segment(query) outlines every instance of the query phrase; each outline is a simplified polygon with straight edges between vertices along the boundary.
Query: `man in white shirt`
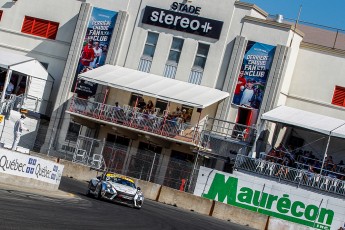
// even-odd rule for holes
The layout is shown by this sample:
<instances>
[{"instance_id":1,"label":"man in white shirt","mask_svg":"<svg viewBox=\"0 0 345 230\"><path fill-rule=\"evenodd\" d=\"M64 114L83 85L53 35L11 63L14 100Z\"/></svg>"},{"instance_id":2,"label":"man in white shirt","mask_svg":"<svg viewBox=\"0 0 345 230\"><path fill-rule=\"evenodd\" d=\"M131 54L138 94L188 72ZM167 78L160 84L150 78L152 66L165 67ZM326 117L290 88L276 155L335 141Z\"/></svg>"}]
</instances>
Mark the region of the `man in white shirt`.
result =
<instances>
[{"instance_id":1,"label":"man in white shirt","mask_svg":"<svg viewBox=\"0 0 345 230\"><path fill-rule=\"evenodd\" d=\"M95 42L94 44L94 48L93 48L95 55L94 61L89 65L94 68L100 67L99 66L99 64L102 53L102 50L99 45L99 42Z\"/></svg>"},{"instance_id":2,"label":"man in white shirt","mask_svg":"<svg viewBox=\"0 0 345 230\"><path fill-rule=\"evenodd\" d=\"M24 126L24 119L27 117L23 114L22 114L20 119L17 120L14 127L14 138L12 148L12 150L16 150L17 148L17 146L20 140L21 136L23 130L29 131L29 129Z\"/></svg>"}]
</instances>

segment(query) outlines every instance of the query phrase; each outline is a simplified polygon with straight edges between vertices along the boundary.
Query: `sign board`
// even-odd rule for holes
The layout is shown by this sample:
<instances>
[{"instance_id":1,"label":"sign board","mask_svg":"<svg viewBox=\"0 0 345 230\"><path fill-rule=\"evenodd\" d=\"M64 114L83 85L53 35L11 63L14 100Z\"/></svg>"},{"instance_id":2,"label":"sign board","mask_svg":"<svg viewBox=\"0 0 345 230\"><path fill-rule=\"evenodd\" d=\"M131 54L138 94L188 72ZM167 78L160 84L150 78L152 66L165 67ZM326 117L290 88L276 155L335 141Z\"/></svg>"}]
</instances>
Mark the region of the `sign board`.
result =
<instances>
[{"instance_id":1,"label":"sign board","mask_svg":"<svg viewBox=\"0 0 345 230\"><path fill-rule=\"evenodd\" d=\"M185 32L215 39L219 39L222 30L223 22L215 20L192 15L169 10L162 9L149 6L146 6L144 14L142 19L142 23L170 29Z\"/></svg>"},{"instance_id":2,"label":"sign board","mask_svg":"<svg viewBox=\"0 0 345 230\"><path fill-rule=\"evenodd\" d=\"M81 73L86 72L104 65L107 55L109 46L115 25L118 12L108 10L100 8L94 7L93 8L88 24L86 33L84 37L83 47L82 51L75 76L75 82L77 77ZM76 91L80 97L87 98L96 94L97 87L97 83L89 82L82 80L78 83ZM71 90L74 91L74 85Z\"/></svg>"},{"instance_id":3,"label":"sign board","mask_svg":"<svg viewBox=\"0 0 345 230\"><path fill-rule=\"evenodd\" d=\"M15 152L11 150L1 148L0 151L0 173L8 174L23 177L29 178L45 182L59 186L64 166L51 161L46 160L36 157L30 155L22 154Z\"/></svg>"},{"instance_id":4,"label":"sign board","mask_svg":"<svg viewBox=\"0 0 345 230\"><path fill-rule=\"evenodd\" d=\"M200 167L196 186L194 194L206 198L267 215L299 224L319 229L332 229L337 230L344 225L345 217L345 203L344 199L338 198L292 186L274 181L264 179L256 176L238 172L231 174L203 167Z\"/></svg>"},{"instance_id":5,"label":"sign board","mask_svg":"<svg viewBox=\"0 0 345 230\"><path fill-rule=\"evenodd\" d=\"M249 108L255 109L259 109L261 105L266 86L267 80L269 74L273 59L276 47L274 46L252 41L248 41L241 68L240 74L238 77L233 99L233 103L237 105L242 106Z\"/></svg>"}]
</instances>

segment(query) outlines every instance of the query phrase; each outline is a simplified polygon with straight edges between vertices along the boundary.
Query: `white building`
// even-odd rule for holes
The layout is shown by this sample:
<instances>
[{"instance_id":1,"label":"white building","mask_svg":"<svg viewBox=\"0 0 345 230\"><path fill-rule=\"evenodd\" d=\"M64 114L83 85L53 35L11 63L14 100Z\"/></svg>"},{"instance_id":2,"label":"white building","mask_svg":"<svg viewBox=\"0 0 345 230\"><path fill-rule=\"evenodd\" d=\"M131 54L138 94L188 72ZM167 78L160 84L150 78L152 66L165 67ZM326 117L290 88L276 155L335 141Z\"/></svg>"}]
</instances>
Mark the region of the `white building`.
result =
<instances>
[{"instance_id":1,"label":"white building","mask_svg":"<svg viewBox=\"0 0 345 230\"><path fill-rule=\"evenodd\" d=\"M344 63L345 49L344 34L311 27L282 21L280 17L271 19L266 12L254 5L234 0L219 0L215 3L206 0L188 1L160 1L156 0L108 1L35 0L11 2L0 0L2 6L0 26L1 49L36 58L44 65L55 80L50 99L53 105L46 113L51 116L49 126L41 126L41 130L47 130L42 152L62 152L70 156L79 151L91 156L105 149L99 144L93 145L95 138L97 143L107 142L122 146L122 164L115 169L124 172L130 167L127 159L140 154L140 150L150 150L156 160L167 163L174 159L195 163L198 153L206 157L202 164L224 170L225 159L239 152L250 152L256 131L263 114L281 105L344 120L345 92ZM322 158L328 138L308 146L321 135L307 131L303 128L297 127L285 120L288 127L270 124L264 127L269 132L257 141L258 151L270 150L264 145L276 146L282 142L299 147L303 146ZM80 74L81 83L74 84L80 56L89 38L100 44L103 54L98 60L100 68ZM149 119L146 111L136 109L141 96L146 103L151 100L159 118ZM329 153L334 152L335 161L341 160L345 152L338 147L341 139L329 145ZM181 120L166 116L178 107L186 111L187 115ZM244 71L246 84L236 85L240 71ZM234 94L242 93L246 95L247 100L234 101ZM115 101L126 110L122 113L114 112ZM167 171L161 169L156 172L163 178ZM89 65L88 60L81 67ZM314 132L316 127L309 127Z\"/></svg>"},{"instance_id":2,"label":"white building","mask_svg":"<svg viewBox=\"0 0 345 230\"><path fill-rule=\"evenodd\" d=\"M0 37L1 69L0 88L5 89L11 79L15 85L14 94L24 97L22 108L50 117L49 123L41 119L30 119L36 132L26 135L32 144L27 147L55 156L71 158L75 161L96 167L100 166L98 157L102 156L108 169L135 177L177 188L187 180L189 187L193 186L195 175L200 165L228 172L230 160L237 154L236 168L295 185L312 188L317 192L324 192L344 196L345 188L343 168L338 167L336 172L331 172L329 160L307 181L303 169L312 163L321 164L325 155L332 156L334 164L344 159L345 111L345 37L344 31L324 29L301 23L296 26L293 21L284 21L281 16L270 18L266 12L254 5L234 0L161 1L155 0L110 1L82 0L51 0L11 1L0 0ZM265 155L281 144L296 150L306 151L309 157L313 155L320 161L298 159L297 169L281 170L281 162L267 162ZM262 152L259 159L250 158L245 154ZM152 106L144 106L142 98L146 104L152 100ZM40 78L41 84L33 83ZM34 64L29 68L27 61ZM7 127L5 132L13 128ZM244 78L238 78L243 73Z\"/></svg>"}]
</instances>

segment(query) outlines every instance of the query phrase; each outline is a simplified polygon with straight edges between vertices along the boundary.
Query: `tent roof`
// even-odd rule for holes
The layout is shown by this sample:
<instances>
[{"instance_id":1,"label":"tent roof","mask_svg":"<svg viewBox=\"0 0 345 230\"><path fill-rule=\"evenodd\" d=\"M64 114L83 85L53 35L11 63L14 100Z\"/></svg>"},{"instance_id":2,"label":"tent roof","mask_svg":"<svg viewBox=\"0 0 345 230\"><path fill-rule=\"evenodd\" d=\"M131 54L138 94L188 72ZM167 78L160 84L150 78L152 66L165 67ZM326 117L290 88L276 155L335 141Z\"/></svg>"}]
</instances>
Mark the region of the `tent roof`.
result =
<instances>
[{"instance_id":1,"label":"tent roof","mask_svg":"<svg viewBox=\"0 0 345 230\"><path fill-rule=\"evenodd\" d=\"M45 68L43 67L41 63L34 58L1 50L0 51L0 67L7 69L11 69L11 70L15 71L44 80L48 80L49 76L49 74Z\"/></svg>"},{"instance_id":2,"label":"tent roof","mask_svg":"<svg viewBox=\"0 0 345 230\"><path fill-rule=\"evenodd\" d=\"M217 102L229 96L229 93L212 88L193 84L160 76L127 68L118 66L109 65L105 65L79 75L80 78L89 81L128 91L174 102L199 108L204 108Z\"/></svg>"},{"instance_id":3,"label":"tent roof","mask_svg":"<svg viewBox=\"0 0 345 230\"><path fill-rule=\"evenodd\" d=\"M264 120L296 126L311 130L321 133L338 137L345 138L345 120L343 120L327 116L305 111L299 109L293 108L286 106L280 106L267 112L262 115L262 119Z\"/></svg>"}]
</instances>

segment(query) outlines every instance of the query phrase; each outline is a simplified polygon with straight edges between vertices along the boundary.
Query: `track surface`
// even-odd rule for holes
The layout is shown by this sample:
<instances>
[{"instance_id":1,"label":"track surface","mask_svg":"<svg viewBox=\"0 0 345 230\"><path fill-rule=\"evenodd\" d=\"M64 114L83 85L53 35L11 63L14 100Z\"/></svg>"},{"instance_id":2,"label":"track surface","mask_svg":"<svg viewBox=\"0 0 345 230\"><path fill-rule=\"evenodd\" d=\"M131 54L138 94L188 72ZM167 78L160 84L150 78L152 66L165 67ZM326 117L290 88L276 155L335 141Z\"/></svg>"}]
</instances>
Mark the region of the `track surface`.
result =
<instances>
[{"instance_id":1,"label":"track surface","mask_svg":"<svg viewBox=\"0 0 345 230\"><path fill-rule=\"evenodd\" d=\"M87 183L67 178L63 178L59 189L67 193L58 192L46 194L32 190L19 191L20 187L15 189L0 185L0 230L15 229L33 229L35 230L44 229L119 229L127 230L136 229L161 230L166 229L208 230L212 229L219 230L242 230L250 228L195 213L155 202L146 200L141 210L134 209L129 207L115 204L105 201L101 201L91 198L85 196Z\"/></svg>"}]
</instances>

